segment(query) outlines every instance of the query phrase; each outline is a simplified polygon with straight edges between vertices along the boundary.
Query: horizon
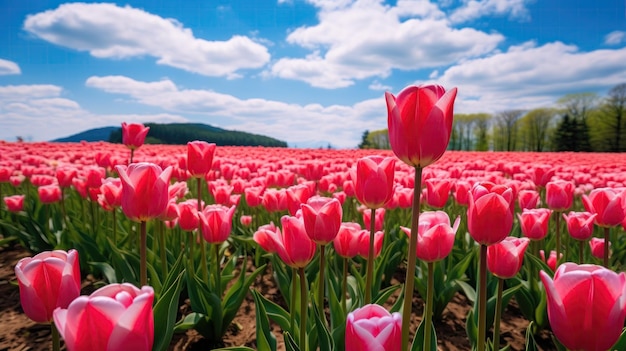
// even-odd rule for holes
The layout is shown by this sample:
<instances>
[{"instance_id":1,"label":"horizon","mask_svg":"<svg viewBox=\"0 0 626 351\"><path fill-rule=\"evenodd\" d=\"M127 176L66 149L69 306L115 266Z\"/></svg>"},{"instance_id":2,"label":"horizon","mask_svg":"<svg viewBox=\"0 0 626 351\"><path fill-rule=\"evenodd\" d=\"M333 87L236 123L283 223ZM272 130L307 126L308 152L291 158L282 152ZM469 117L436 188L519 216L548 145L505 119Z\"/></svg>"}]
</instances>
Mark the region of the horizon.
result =
<instances>
[{"instance_id":1,"label":"horizon","mask_svg":"<svg viewBox=\"0 0 626 351\"><path fill-rule=\"evenodd\" d=\"M27 141L44 141L65 137L91 129L130 123L201 123L225 129L264 135L287 142L290 147L316 147L356 148L364 131L387 129L385 90L395 95L408 85L430 83L459 88L454 113L494 113L511 109L530 109L553 106L559 98L571 93L593 92L603 97L615 85L626 82L626 2L611 0L601 2L554 0L549 3L529 0L450 0L435 2L420 0L383 1L379 0L279 0L202 2L197 0L181 3L135 1L102 3L54 1L11 3L0 16L6 34L0 38L0 140L13 141L19 134Z\"/></svg>"}]
</instances>

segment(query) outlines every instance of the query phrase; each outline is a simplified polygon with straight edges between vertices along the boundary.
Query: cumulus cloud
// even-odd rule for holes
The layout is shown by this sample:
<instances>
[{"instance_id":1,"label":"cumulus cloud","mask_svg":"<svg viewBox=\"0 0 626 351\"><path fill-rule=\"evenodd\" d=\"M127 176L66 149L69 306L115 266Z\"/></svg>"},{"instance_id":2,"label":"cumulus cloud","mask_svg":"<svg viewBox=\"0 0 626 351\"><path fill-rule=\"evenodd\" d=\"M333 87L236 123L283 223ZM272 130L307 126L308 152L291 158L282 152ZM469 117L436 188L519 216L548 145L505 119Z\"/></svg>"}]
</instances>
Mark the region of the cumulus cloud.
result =
<instances>
[{"instance_id":1,"label":"cumulus cloud","mask_svg":"<svg viewBox=\"0 0 626 351\"><path fill-rule=\"evenodd\" d=\"M282 78L304 81L312 86L331 89L350 86L357 80L373 77L385 78L391 74L393 69L412 70L450 65L458 61L480 56L492 52L505 37L497 33L487 33L471 28L454 28L436 6L425 0L401 0L394 6L384 5L381 0L344 0L340 1L318 0L308 0L319 8L318 17L319 23L312 26L303 26L296 29L287 36L288 43L310 50L310 54L304 57L285 57L276 61L271 68L271 75Z\"/></svg>"},{"instance_id":2,"label":"cumulus cloud","mask_svg":"<svg viewBox=\"0 0 626 351\"><path fill-rule=\"evenodd\" d=\"M618 45L626 41L626 32L622 31L613 31L605 36L604 40L604 44L609 45Z\"/></svg>"},{"instance_id":3,"label":"cumulus cloud","mask_svg":"<svg viewBox=\"0 0 626 351\"><path fill-rule=\"evenodd\" d=\"M611 50L599 50L588 52L580 51L577 47L559 42L549 43L539 46L532 41L519 46L513 46L507 51L483 58L468 60L446 70L436 81L447 87L457 86L459 90L459 102L456 109L466 112L495 112L511 109L526 109L553 105L555 100L568 93L583 92L596 92L602 94L607 90L618 84L626 82L626 64L623 59L626 55L626 48Z\"/></svg>"},{"instance_id":4,"label":"cumulus cloud","mask_svg":"<svg viewBox=\"0 0 626 351\"><path fill-rule=\"evenodd\" d=\"M392 89L392 87L388 85L385 85L380 82L377 80L373 81L368 87L370 90L383 91L388 91Z\"/></svg>"},{"instance_id":5,"label":"cumulus cloud","mask_svg":"<svg viewBox=\"0 0 626 351\"><path fill-rule=\"evenodd\" d=\"M190 89L179 89L170 79L153 82L144 82L121 76L93 76L86 80L86 86L112 93L123 94L140 104L161 108L169 113L197 116L190 118L227 129L237 130L266 135L286 141L293 146L325 146L328 142L337 147L349 148L357 145L364 129L374 130L385 128L386 120L386 110L384 98L368 100L351 105L335 105L325 106L318 104L301 105L259 98L242 99L235 96L210 90Z\"/></svg>"},{"instance_id":6,"label":"cumulus cloud","mask_svg":"<svg viewBox=\"0 0 626 351\"><path fill-rule=\"evenodd\" d=\"M528 21L530 18L530 14L526 6L534 0L465 0L461 6L453 10L450 16L450 20L454 23L461 23L477 19L482 17L495 15L498 16L507 16L513 20Z\"/></svg>"},{"instance_id":7,"label":"cumulus cloud","mask_svg":"<svg viewBox=\"0 0 626 351\"><path fill-rule=\"evenodd\" d=\"M129 6L122 7L105 3L66 3L55 9L28 16L23 24L25 30L42 39L58 45L81 51L87 51L95 57L118 59L145 56L151 56L157 58L157 63L208 76L216 76L239 77L239 70L260 68L269 62L270 55L266 47L245 36L236 35L225 41L211 41L195 37L192 31L173 19L166 19Z\"/></svg>"},{"instance_id":8,"label":"cumulus cloud","mask_svg":"<svg viewBox=\"0 0 626 351\"><path fill-rule=\"evenodd\" d=\"M123 121L150 122L181 122L187 119L177 115L164 113L154 114L113 114L101 115L92 113L84 109L75 101L62 97L63 88L53 85L11 85L7 86L0 86L0 120L2 120L2 127L0 131L0 140L14 141L19 135L26 140L39 141L50 140L71 135L92 128L120 125Z\"/></svg>"},{"instance_id":9,"label":"cumulus cloud","mask_svg":"<svg viewBox=\"0 0 626 351\"><path fill-rule=\"evenodd\" d=\"M0 59L0 75L5 75L18 74L22 73L18 65L14 62L8 60Z\"/></svg>"}]
</instances>

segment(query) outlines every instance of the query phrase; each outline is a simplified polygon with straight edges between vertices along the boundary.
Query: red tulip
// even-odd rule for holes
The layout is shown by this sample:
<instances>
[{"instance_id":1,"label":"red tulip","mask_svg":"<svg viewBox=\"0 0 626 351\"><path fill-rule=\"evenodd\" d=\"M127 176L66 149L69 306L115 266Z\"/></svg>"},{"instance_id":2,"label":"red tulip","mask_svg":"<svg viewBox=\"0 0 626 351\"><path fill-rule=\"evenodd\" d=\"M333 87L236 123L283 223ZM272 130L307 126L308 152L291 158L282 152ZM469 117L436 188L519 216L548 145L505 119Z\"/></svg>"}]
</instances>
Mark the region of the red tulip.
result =
<instances>
[{"instance_id":1,"label":"red tulip","mask_svg":"<svg viewBox=\"0 0 626 351\"><path fill-rule=\"evenodd\" d=\"M361 234L362 230L360 225L358 223L350 222L343 222L340 227L337 235L333 241L333 246L338 255L345 258L352 258L358 255L362 251L368 251L368 246L364 249L360 248L361 240Z\"/></svg>"},{"instance_id":2,"label":"red tulip","mask_svg":"<svg viewBox=\"0 0 626 351\"><path fill-rule=\"evenodd\" d=\"M582 198L585 209L589 212L597 214L595 222L598 226L605 227L611 227L619 225L626 218L626 210L623 205L623 198L617 190L612 188L596 188L588 195L583 195Z\"/></svg>"},{"instance_id":3,"label":"red tulip","mask_svg":"<svg viewBox=\"0 0 626 351\"><path fill-rule=\"evenodd\" d=\"M77 169L75 168L66 167L64 168L57 168L56 173L56 178L60 187L65 188L71 187L73 178L77 176Z\"/></svg>"},{"instance_id":4,"label":"red tulip","mask_svg":"<svg viewBox=\"0 0 626 351\"><path fill-rule=\"evenodd\" d=\"M376 210L375 215L375 226L374 231L382 231L384 226L384 220L386 211L384 207ZM364 209L362 214L363 216L364 227L369 231L371 226L371 215L372 209Z\"/></svg>"},{"instance_id":5,"label":"red tulip","mask_svg":"<svg viewBox=\"0 0 626 351\"><path fill-rule=\"evenodd\" d=\"M197 199L190 199L185 201L178 203L178 212L179 210L178 224L181 229L185 231L192 231L198 228L199 224L198 207L197 203Z\"/></svg>"},{"instance_id":6,"label":"red tulip","mask_svg":"<svg viewBox=\"0 0 626 351\"><path fill-rule=\"evenodd\" d=\"M253 236L253 240L264 250L269 253L278 253L277 245L281 245L282 239L282 234L279 228L274 225L274 223L264 225L260 226Z\"/></svg>"},{"instance_id":7,"label":"red tulip","mask_svg":"<svg viewBox=\"0 0 626 351\"><path fill-rule=\"evenodd\" d=\"M234 206L228 208L222 205L207 205L202 211L198 213L201 224L202 234L206 241L213 244L217 243L221 243L227 240L231 232L232 226L232 220L236 207Z\"/></svg>"},{"instance_id":8,"label":"red tulip","mask_svg":"<svg viewBox=\"0 0 626 351\"><path fill-rule=\"evenodd\" d=\"M451 190L454 184L453 180L447 179L432 178L426 180L425 203L434 208L443 208L446 204L449 198Z\"/></svg>"},{"instance_id":9,"label":"red tulip","mask_svg":"<svg viewBox=\"0 0 626 351\"><path fill-rule=\"evenodd\" d=\"M399 312L390 313L380 305L372 304L368 304L349 313L347 317L345 339L345 351L397 351L401 350L401 335L402 317Z\"/></svg>"},{"instance_id":10,"label":"red tulip","mask_svg":"<svg viewBox=\"0 0 626 351\"><path fill-rule=\"evenodd\" d=\"M248 206L251 207L256 207L260 205L261 205L262 201L263 200L262 195L266 189L266 187L264 186L257 186L255 187L248 187L244 189L244 197Z\"/></svg>"},{"instance_id":11,"label":"red tulip","mask_svg":"<svg viewBox=\"0 0 626 351\"><path fill-rule=\"evenodd\" d=\"M497 277L503 279L508 279L514 277L520 271L523 261L525 251L531 240L527 238L508 237L496 244L489 246L487 250L487 266L490 272Z\"/></svg>"},{"instance_id":12,"label":"red tulip","mask_svg":"<svg viewBox=\"0 0 626 351\"><path fill-rule=\"evenodd\" d=\"M299 185L294 185L287 188L287 200L288 210L291 216L295 216L297 212L301 208L301 204L306 203L311 196L311 192L309 186L302 184L297 184Z\"/></svg>"},{"instance_id":13,"label":"red tulip","mask_svg":"<svg viewBox=\"0 0 626 351\"><path fill-rule=\"evenodd\" d=\"M453 107L457 92L456 87L446 92L442 86L436 85L423 85L421 86L410 86L404 89L395 98L391 93L385 92L388 114L389 141L394 154L401 160L407 164L416 167L425 167L437 161L443 155L447 148L452 130L453 114Z\"/></svg>"},{"instance_id":14,"label":"red tulip","mask_svg":"<svg viewBox=\"0 0 626 351\"><path fill-rule=\"evenodd\" d=\"M70 302L80 295L81 281L78 254L76 250L63 251L57 250L43 252L31 257L21 259L15 267L15 273L19 285L21 305L26 315L35 322L48 322L52 321L54 310L59 307L66 308Z\"/></svg>"},{"instance_id":15,"label":"red tulip","mask_svg":"<svg viewBox=\"0 0 626 351\"><path fill-rule=\"evenodd\" d=\"M513 194L512 189L487 183L477 183L473 188L469 196L469 206L467 212L468 230L470 234L478 244L490 245L501 241L508 236L511 230L513 222L512 206Z\"/></svg>"},{"instance_id":16,"label":"red tulip","mask_svg":"<svg viewBox=\"0 0 626 351\"><path fill-rule=\"evenodd\" d=\"M555 211L563 212L571 207L573 202L574 190L575 185L571 182L559 180L560 181L552 181L547 183L546 188L546 202L549 208Z\"/></svg>"},{"instance_id":17,"label":"red tulip","mask_svg":"<svg viewBox=\"0 0 626 351\"><path fill-rule=\"evenodd\" d=\"M108 211L112 211L116 208L121 207L122 202L122 184L120 178L106 178L102 183L100 187L100 192L97 199L98 202L102 208Z\"/></svg>"},{"instance_id":18,"label":"red tulip","mask_svg":"<svg viewBox=\"0 0 626 351\"><path fill-rule=\"evenodd\" d=\"M568 231L571 237L577 240L587 240L592 236L593 232L593 226L595 218L598 214L593 214L589 212L574 212L572 211L567 214L561 214L565 220L567 224Z\"/></svg>"},{"instance_id":19,"label":"red tulip","mask_svg":"<svg viewBox=\"0 0 626 351\"><path fill-rule=\"evenodd\" d=\"M540 193L535 190L521 190L518 194L518 202L520 209L532 209L537 207L539 203L540 197Z\"/></svg>"},{"instance_id":20,"label":"red tulip","mask_svg":"<svg viewBox=\"0 0 626 351\"><path fill-rule=\"evenodd\" d=\"M144 143L150 127L145 127L143 124L135 123L128 124L124 121L122 124L122 143L130 149L136 149L142 146Z\"/></svg>"},{"instance_id":21,"label":"red tulip","mask_svg":"<svg viewBox=\"0 0 626 351\"><path fill-rule=\"evenodd\" d=\"M592 237L589 243L591 251L591 254L595 257L602 260L604 257L605 244L605 240L602 238ZM609 249L611 244L609 241Z\"/></svg>"},{"instance_id":22,"label":"red tulip","mask_svg":"<svg viewBox=\"0 0 626 351\"><path fill-rule=\"evenodd\" d=\"M548 300L548 316L551 328L557 339L568 349L573 350L596 351L610 350L619 338L626 318L626 274L623 272L619 274L604 267L586 264L579 265L567 262L560 265L552 280L546 272L540 271L540 276L545 287Z\"/></svg>"},{"instance_id":23,"label":"red tulip","mask_svg":"<svg viewBox=\"0 0 626 351\"><path fill-rule=\"evenodd\" d=\"M216 182L210 182L209 185L209 189L215 201L215 203L227 206L230 202L230 197L234 188L227 184L216 184Z\"/></svg>"},{"instance_id":24,"label":"red tulip","mask_svg":"<svg viewBox=\"0 0 626 351\"><path fill-rule=\"evenodd\" d=\"M550 217L552 210L544 208L538 208L536 209L523 209L522 213L517 214L523 235L533 240L539 240L545 238L548 232L548 226Z\"/></svg>"},{"instance_id":25,"label":"red tulip","mask_svg":"<svg viewBox=\"0 0 626 351\"><path fill-rule=\"evenodd\" d=\"M13 212L19 212L23 210L24 205L24 201L25 195L15 195L11 196L8 196L3 199L8 211Z\"/></svg>"},{"instance_id":26,"label":"red tulip","mask_svg":"<svg viewBox=\"0 0 626 351\"><path fill-rule=\"evenodd\" d=\"M418 241L416 254L417 258L426 262L435 262L443 259L449 255L452 250L456 233L460 222L460 217L457 217L453 226L451 226L449 217L447 213L442 211L428 211L420 213L418 232ZM400 227L408 237L411 233L411 228Z\"/></svg>"},{"instance_id":27,"label":"red tulip","mask_svg":"<svg viewBox=\"0 0 626 351\"><path fill-rule=\"evenodd\" d=\"M303 219L306 231L310 239L319 244L326 245L333 241L338 232L342 222L342 208L340 202L336 199L318 196L310 197L306 204L301 205Z\"/></svg>"},{"instance_id":28,"label":"red tulip","mask_svg":"<svg viewBox=\"0 0 626 351\"><path fill-rule=\"evenodd\" d=\"M204 178L208 174L212 167L214 155L216 148L216 144L203 141L193 141L187 143L187 169L190 175L195 178Z\"/></svg>"},{"instance_id":29,"label":"red tulip","mask_svg":"<svg viewBox=\"0 0 626 351\"><path fill-rule=\"evenodd\" d=\"M530 175L531 180L539 187L546 187L548 183L555 174L556 170L553 166L549 165L536 165L532 167L526 172Z\"/></svg>"},{"instance_id":30,"label":"red tulip","mask_svg":"<svg viewBox=\"0 0 626 351\"><path fill-rule=\"evenodd\" d=\"M468 181L457 180L454 186L454 197L457 204L465 206L469 205L469 193L471 189L471 185Z\"/></svg>"},{"instance_id":31,"label":"red tulip","mask_svg":"<svg viewBox=\"0 0 626 351\"><path fill-rule=\"evenodd\" d=\"M395 161L392 157L372 156L362 158L357 161L356 166L355 192L357 198L361 203L369 208L379 208L383 206L392 199L393 195L394 175Z\"/></svg>"},{"instance_id":32,"label":"red tulip","mask_svg":"<svg viewBox=\"0 0 626 351\"><path fill-rule=\"evenodd\" d=\"M38 194L40 201L44 204L48 204L55 203L60 201L62 197L61 189L57 184L48 185L42 186L37 188Z\"/></svg>"},{"instance_id":33,"label":"red tulip","mask_svg":"<svg viewBox=\"0 0 626 351\"><path fill-rule=\"evenodd\" d=\"M556 252L555 250L551 250L548 257L546 259L544 250L540 250L540 255L541 259L545 262L552 271L555 271L556 267ZM562 259L563 255L561 252L559 258Z\"/></svg>"},{"instance_id":34,"label":"red tulip","mask_svg":"<svg viewBox=\"0 0 626 351\"><path fill-rule=\"evenodd\" d=\"M360 242L358 246L359 250L359 256L365 259L368 259L369 249L369 245L371 233L369 229L363 229L358 233ZM378 257L381 253L384 239L384 231L376 231L374 234L374 258Z\"/></svg>"},{"instance_id":35,"label":"red tulip","mask_svg":"<svg viewBox=\"0 0 626 351\"><path fill-rule=\"evenodd\" d=\"M68 351L110 351L121 350L148 351L152 350L154 335L154 320L152 306L154 298L153 287L145 286L139 289L128 283L122 284L110 284L95 291L89 296L81 296L77 298L65 309L57 309L54 313L54 320L60 334L65 341Z\"/></svg>"},{"instance_id":36,"label":"red tulip","mask_svg":"<svg viewBox=\"0 0 626 351\"><path fill-rule=\"evenodd\" d=\"M133 163L126 169L122 166L116 167L122 182L122 210L129 219L139 222L146 221L158 217L166 210L169 200L168 187L172 168L168 167L163 171L160 166L150 163Z\"/></svg>"},{"instance_id":37,"label":"red tulip","mask_svg":"<svg viewBox=\"0 0 626 351\"><path fill-rule=\"evenodd\" d=\"M276 249L279 256L284 263L293 268L305 268L315 255L316 243L309 239L305 229L303 221L300 218L288 216L281 217L282 231L282 235L276 243Z\"/></svg>"}]
</instances>

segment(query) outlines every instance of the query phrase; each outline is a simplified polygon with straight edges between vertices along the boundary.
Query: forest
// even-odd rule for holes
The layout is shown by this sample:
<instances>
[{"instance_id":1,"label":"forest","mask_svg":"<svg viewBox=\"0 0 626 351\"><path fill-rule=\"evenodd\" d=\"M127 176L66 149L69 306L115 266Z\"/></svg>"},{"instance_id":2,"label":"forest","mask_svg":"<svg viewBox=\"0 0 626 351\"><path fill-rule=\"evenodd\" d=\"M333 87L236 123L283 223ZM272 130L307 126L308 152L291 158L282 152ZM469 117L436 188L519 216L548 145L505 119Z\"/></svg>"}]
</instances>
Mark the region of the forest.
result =
<instances>
[{"instance_id":1,"label":"forest","mask_svg":"<svg viewBox=\"0 0 626 351\"><path fill-rule=\"evenodd\" d=\"M449 150L476 151L529 151L620 152L626 151L626 82L611 88L605 97L594 93L576 93L564 95L552 106L530 110L507 110L496 113L455 114L452 133L449 145ZM387 130L364 131L359 148L389 149L389 143Z\"/></svg>"}]
</instances>

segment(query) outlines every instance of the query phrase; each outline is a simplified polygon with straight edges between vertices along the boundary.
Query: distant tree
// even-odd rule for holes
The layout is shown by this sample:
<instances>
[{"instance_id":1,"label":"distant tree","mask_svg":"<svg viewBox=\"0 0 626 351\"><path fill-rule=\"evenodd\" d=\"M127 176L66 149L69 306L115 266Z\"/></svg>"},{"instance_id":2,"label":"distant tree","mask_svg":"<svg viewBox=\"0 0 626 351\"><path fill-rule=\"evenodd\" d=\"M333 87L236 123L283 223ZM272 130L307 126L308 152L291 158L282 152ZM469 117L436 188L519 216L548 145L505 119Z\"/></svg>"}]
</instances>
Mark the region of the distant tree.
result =
<instances>
[{"instance_id":1,"label":"distant tree","mask_svg":"<svg viewBox=\"0 0 626 351\"><path fill-rule=\"evenodd\" d=\"M571 118L567 113L562 118L557 127L554 134L553 143L554 143L553 148L556 151L580 151L580 146L576 138L576 134L578 131L578 127L576 119Z\"/></svg>"},{"instance_id":2,"label":"distant tree","mask_svg":"<svg viewBox=\"0 0 626 351\"><path fill-rule=\"evenodd\" d=\"M557 100L557 104L562 108L563 112L576 121L577 129L575 137L579 145L579 151L592 151L590 140L590 135L589 131L588 118L597 107L599 99L598 94L586 92L588 93L579 93L569 94Z\"/></svg>"},{"instance_id":3,"label":"distant tree","mask_svg":"<svg viewBox=\"0 0 626 351\"><path fill-rule=\"evenodd\" d=\"M594 115L593 123L595 144L600 151L619 152L626 151L626 87L626 83L622 83L612 88L609 92L606 98L599 109L599 113Z\"/></svg>"},{"instance_id":4,"label":"distant tree","mask_svg":"<svg viewBox=\"0 0 626 351\"><path fill-rule=\"evenodd\" d=\"M378 130L370 132L368 136L368 140L370 145L374 148L379 149L390 149L389 137L387 128L386 129Z\"/></svg>"},{"instance_id":5,"label":"distant tree","mask_svg":"<svg viewBox=\"0 0 626 351\"><path fill-rule=\"evenodd\" d=\"M545 151L549 146L550 127L553 119L557 113L556 109L548 108L539 108L530 111L520 119L520 137L522 140L522 149L528 151L536 151L538 152Z\"/></svg>"},{"instance_id":6,"label":"distant tree","mask_svg":"<svg viewBox=\"0 0 626 351\"><path fill-rule=\"evenodd\" d=\"M516 150L517 142L517 136L519 125L519 120L523 113L523 110L506 110L497 114L495 119L494 134L494 149L502 151L512 151Z\"/></svg>"},{"instance_id":7,"label":"distant tree","mask_svg":"<svg viewBox=\"0 0 626 351\"><path fill-rule=\"evenodd\" d=\"M365 130L362 135L361 143L358 146L359 149L367 149L371 148L370 142L368 136L369 138L369 130Z\"/></svg>"},{"instance_id":8,"label":"distant tree","mask_svg":"<svg viewBox=\"0 0 626 351\"><path fill-rule=\"evenodd\" d=\"M478 114L474 114L474 134L475 138L474 149L477 151L489 151L489 140L488 135L489 123L491 119L491 115L484 113L480 113Z\"/></svg>"}]
</instances>

